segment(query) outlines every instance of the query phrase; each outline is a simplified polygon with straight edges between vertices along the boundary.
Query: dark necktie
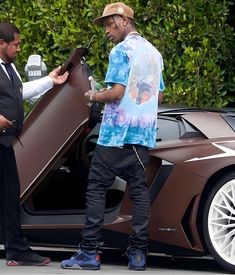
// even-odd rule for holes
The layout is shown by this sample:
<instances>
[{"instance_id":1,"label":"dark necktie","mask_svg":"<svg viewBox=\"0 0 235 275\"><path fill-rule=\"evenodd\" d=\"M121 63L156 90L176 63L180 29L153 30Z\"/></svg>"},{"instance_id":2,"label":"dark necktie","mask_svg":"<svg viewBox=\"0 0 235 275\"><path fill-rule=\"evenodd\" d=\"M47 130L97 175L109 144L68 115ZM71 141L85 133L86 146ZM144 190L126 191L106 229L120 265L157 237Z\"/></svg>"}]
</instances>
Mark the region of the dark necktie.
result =
<instances>
[{"instance_id":1,"label":"dark necktie","mask_svg":"<svg viewBox=\"0 0 235 275\"><path fill-rule=\"evenodd\" d=\"M12 68L11 64L7 63L2 63L5 67L8 74L12 82L13 82L13 74L15 73L13 68Z\"/></svg>"}]
</instances>

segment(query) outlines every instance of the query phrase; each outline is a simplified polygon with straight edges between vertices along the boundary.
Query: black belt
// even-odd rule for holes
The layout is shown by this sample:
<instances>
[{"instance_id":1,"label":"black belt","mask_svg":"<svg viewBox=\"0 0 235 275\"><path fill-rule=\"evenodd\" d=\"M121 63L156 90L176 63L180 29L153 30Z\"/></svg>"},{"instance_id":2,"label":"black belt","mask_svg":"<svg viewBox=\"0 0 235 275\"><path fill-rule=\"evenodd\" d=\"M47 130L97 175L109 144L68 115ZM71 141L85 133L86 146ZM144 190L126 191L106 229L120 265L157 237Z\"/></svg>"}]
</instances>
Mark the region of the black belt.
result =
<instances>
[{"instance_id":1,"label":"black belt","mask_svg":"<svg viewBox=\"0 0 235 275\"><path fill-rule=\"evenodd\" d=\"M126 149L133 149L133 146L137 148L144 147L145 147L145 146L137 144L124 144L122 147Z\"/></svg>"}]
</instances>

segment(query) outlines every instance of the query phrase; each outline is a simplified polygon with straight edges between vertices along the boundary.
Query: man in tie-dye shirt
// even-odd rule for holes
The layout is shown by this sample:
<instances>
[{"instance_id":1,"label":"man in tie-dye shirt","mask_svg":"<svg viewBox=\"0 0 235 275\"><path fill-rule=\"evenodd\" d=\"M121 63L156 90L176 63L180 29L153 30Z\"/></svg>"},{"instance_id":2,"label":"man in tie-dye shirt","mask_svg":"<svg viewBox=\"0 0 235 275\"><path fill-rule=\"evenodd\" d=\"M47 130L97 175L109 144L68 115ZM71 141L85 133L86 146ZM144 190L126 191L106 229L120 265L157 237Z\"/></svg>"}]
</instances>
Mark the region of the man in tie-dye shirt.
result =
<instances>
[{"instance_id":1,"label":"man in tie-dye shirt","mask_svg":"<svg viewBox=\"0 0 235 275\"><path fill-rule=\"evenodd\" d=\"M129 187L129 196L133 202L132 228L134 233L129 237L127 252L129 260L129 268L135 270L144 270L146 265L146 256L148 248L148 226L150 218L150 203L148 190L146 183L145 165L149 160L148 148L156 146L158 102L162 101L164 86L162 75L163 64L162 57L157 49L136 31L134 21L134 13L132 9L121 2L117 2L106 6L101 17L95 19L95 24L104 24L106 37L116 45L112 50L109 56L109 64L105 79L108 88L98 91L89 90L85 95L92 101L105 103L105 107L96 148L92 160L88 179L86 224L82 232L82 239L79 250L72 258L61 263L62 268L100 269L100 262L97 251L100 244L100 229L104 219L105 201L105 194L114 181L116 176L124 176Z\"/></svg>"}]
</instances>

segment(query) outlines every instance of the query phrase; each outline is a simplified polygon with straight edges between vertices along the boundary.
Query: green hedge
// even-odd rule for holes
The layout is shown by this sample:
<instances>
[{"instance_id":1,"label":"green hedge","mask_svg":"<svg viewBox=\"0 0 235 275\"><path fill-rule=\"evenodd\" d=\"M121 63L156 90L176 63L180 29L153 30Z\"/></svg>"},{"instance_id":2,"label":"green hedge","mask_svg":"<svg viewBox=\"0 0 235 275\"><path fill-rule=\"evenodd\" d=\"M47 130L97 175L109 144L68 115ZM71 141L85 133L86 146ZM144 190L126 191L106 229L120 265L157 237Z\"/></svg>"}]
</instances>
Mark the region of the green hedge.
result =
<instances>
[{"instance_id":1,"label":"green hedge","mask_svg":"<svg viewBox=\"0 0 235 275\"><path fill-rule=\"evenodd\" d=\"M166 86L164 103L203 107L223 107L235 101L233 93L235 89L235 66L233 58L235 41L234 30L226 23L232 3L228 1L208 0L173 0L137 1L132 0L123 2L132 6L136 14L136 22L137 30L153 43L162 53L164 60L164 77ZM0 20L13 22L21 31L22 42L21 51L17 60L17 66L24 76L24 67L30 54L40 54L50 70L65 61L72 50L77 47L86 46L93 35L96 35L90 46L90 50L87 60L97 80L102 83L108 63L108 54L113 45L105 39L103 29L93 24L93 19L102 13L103 7L110 1L66 0L7 0L0 5Z\"/></svg>"}]
</instances>

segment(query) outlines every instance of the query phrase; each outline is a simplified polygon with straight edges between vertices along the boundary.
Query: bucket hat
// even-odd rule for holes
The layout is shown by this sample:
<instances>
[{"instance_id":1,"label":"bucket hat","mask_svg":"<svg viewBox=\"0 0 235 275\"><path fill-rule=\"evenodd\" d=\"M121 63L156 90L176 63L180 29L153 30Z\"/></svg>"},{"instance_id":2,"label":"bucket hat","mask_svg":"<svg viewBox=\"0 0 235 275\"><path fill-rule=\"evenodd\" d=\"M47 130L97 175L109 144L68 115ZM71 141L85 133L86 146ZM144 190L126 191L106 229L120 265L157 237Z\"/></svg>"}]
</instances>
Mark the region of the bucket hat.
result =
<instances>
[{"instance_id":1,"label":"bucket hat","mask_svg":"<svg viewBox=\"0 0 235 275\"><path fill-rule=\"evenodd\" d=\"M109 17L107 16L117 15L129 17L129 18L134 19L134 11L128 6L121 2L114 2L116 3L112 3L105 6L102 16L96 18L94 21L95 24L101 24L104 18Z\"/></svg>"}]
</instances>

